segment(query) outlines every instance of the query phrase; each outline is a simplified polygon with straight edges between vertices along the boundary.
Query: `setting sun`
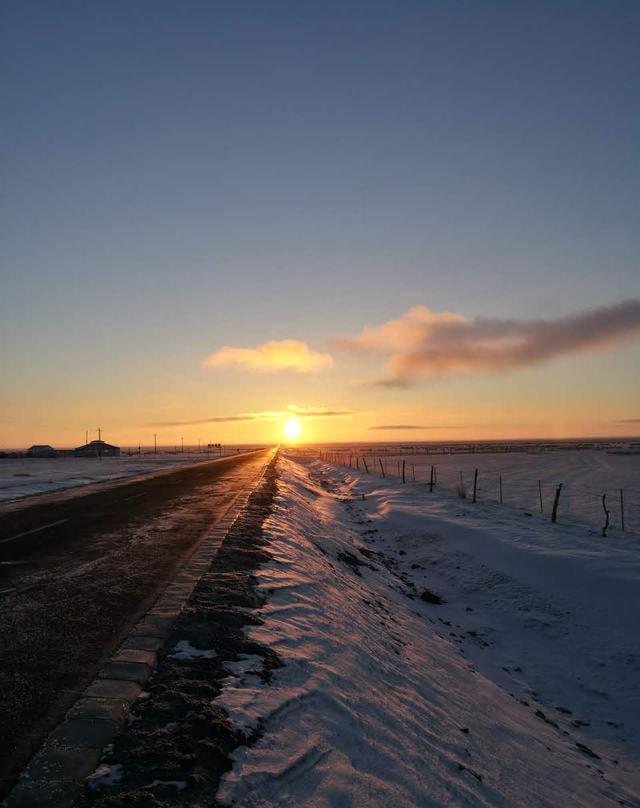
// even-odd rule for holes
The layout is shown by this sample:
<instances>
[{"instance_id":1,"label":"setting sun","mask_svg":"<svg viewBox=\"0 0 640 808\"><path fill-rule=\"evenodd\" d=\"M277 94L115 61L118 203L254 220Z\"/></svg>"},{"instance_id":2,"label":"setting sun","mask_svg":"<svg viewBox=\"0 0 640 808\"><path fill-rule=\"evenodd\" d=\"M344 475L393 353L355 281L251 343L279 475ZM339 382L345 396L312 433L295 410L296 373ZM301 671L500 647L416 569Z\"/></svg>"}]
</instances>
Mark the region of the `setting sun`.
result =
<instances>
[{"instance_id":1,"label":"setting sun","mask_svg":"<svg viewBox=\"0 0 640 808\"><path fill-rule=\"evenodd\" d=\"M298 439L302 431L302 427L299 419L292 417L287 420L284 424L283 430L287 440L294 442Z\"/></svg>"}]
</instances>

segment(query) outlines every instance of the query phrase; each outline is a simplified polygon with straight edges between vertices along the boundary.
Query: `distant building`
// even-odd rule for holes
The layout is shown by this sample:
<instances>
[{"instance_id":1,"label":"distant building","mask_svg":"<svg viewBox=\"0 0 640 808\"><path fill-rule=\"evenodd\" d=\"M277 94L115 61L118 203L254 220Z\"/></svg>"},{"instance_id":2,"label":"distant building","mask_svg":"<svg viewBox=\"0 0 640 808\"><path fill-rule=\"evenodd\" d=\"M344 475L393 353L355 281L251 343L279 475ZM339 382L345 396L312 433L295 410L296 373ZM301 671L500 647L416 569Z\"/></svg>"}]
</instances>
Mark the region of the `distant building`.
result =
<instances>
[{"instance_id":1,"label":"distant building","mask_svg":"<svg viewBox=\"0 0 640 808\"><path fill-rule=\"evenodd\" d=\"M121 453L120 447L109 444L101 440L94 440L72 451L75 456L86 457L118 457Z\"/></svg>"},{"instance_id":2,"label":"distant building","mask_svg":"<svg viewBox=\"0 0 640 808\"><path fill-rule=\"evenodd\" d=\"M30 457L51 458L57 456L57 452L54 448L49 445L32 445L27 451L27 456Z\"/></svg>"}]
</instances>

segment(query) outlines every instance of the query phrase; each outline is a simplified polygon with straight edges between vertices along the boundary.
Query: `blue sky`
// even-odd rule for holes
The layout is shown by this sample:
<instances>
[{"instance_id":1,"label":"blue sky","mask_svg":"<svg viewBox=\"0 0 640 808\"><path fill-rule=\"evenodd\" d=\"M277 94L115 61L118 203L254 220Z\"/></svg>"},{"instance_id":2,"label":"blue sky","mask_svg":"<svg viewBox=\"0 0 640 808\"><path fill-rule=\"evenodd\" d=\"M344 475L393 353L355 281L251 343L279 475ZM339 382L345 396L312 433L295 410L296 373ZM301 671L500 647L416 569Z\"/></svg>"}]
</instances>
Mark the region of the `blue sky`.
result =
<instances>
[{"instance_id":1,"label":"blue sky","mask_svg":"<svg viewBox=\"0 0 640 808\"><path fill-rule=\"evenodd\" d=\"M416 303L473 317L550 318L639 296L640 110L637 93L640 8L636 2L140 3L5 2L1 11L0 66L2 101L1 318L4 425L0 424L0 444L46 431L65 437L92 417L109 418L125 439L158 410L194 410L196 396L203 414L334 403L362 411L361 392L343 392L359 371L339 360L331 380L288 374L259 378L264 406L243 373L202 370L202 359L223 345L249 346L292 337L325 351L333 338L397 317ZM612 388L624 391L627 417L639 415L638 388L629 379L638 348L625 343L606 362ZM376 392L374 408L416 407L425 390L391 395ZM589 356L576 384L597 379L600 358ZM462 382L461 399L484 387L485 379ZM550 388L565 371L553 365L543 375Z\"/></svg>"}]
</instances>

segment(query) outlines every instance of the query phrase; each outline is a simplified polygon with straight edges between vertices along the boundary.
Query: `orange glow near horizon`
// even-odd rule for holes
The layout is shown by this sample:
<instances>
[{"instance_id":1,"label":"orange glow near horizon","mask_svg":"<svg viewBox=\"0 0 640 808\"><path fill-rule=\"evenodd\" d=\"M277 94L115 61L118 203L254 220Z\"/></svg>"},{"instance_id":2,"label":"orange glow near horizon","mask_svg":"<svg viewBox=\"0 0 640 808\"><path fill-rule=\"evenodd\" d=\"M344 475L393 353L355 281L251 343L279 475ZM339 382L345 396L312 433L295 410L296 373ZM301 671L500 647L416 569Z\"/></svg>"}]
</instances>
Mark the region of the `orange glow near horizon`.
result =
<instances>
[{"instance_id":1,"label":"orange glow near horizon","mask_svg":"<svg viewBox=\"0 0 640 808\"><path fill-rule=\"evenodd\" d=\"M291 417L286 420L283 426L283 432L288 442L295 443L299 438L302 432L302 426L299 419L294 417Z\"/></svg>"}]
</instances>

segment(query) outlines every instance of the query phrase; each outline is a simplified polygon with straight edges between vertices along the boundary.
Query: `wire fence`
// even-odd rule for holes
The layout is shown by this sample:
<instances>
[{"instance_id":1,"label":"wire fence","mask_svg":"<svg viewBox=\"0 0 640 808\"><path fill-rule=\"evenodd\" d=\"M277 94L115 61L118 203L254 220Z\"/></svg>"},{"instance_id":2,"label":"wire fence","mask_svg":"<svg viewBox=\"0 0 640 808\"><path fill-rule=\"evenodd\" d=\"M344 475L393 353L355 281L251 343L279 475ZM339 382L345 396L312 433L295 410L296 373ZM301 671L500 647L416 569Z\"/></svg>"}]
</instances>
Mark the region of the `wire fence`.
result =
<instances>
[{"instance_id":1,"label":"wire fence","mask_svg":"<svg viewBox=\"0 0 640 808\"><path fill-rule=\"evenodd\" d=\"M483 502L545 515L553 522L577 522L598 531L605 537L612 531L640 537L640 490L633 488L598 488L548 477L524 479L521 473L508 470L472 468L457 469L436 463L416 463L413 456L392 458L379 454L359 454L347 451L321 451L317 453L320 460L381 477L396 479L404 483L415 483L428 492L446 491L473 503Z\"/></svg>"}]
</instances>

